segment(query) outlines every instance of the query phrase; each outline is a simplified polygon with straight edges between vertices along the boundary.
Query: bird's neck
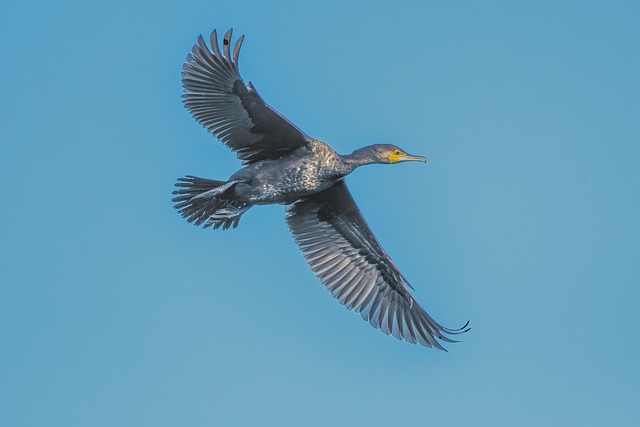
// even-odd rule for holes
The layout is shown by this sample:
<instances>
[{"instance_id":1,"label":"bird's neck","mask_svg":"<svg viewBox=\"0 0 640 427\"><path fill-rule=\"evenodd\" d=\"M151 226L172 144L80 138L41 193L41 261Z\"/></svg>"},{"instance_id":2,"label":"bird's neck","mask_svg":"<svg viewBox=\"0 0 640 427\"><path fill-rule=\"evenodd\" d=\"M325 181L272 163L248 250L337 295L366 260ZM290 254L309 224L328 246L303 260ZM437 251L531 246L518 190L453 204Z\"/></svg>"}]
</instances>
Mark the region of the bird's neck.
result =
<instances>
[{"instance_id":1,"label":"bird's neck","mask_svg":"<svg viewBox=\"0 0 640 427\"><path fill-rule=\"evenodd\" d=\"M365 165L377 163L377 160L370 155L367 151L363 149L359 149L350 154L342 156L341 157L343 164L347 167L352 171L358 167Z\"/></svg>"}]
</instances>

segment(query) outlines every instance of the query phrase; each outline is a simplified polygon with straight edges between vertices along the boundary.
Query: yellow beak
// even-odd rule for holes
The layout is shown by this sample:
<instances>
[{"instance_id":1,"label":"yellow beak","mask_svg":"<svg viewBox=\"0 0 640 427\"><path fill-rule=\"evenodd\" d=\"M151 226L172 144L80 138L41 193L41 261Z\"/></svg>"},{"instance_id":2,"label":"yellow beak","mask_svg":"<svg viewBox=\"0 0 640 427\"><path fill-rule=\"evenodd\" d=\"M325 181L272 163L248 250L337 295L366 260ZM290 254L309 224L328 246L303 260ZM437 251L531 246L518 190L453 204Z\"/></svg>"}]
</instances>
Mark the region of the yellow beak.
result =
<instances>
[{"instance_id":1,"label":"yellow beak","mask_svg":"<svg viewBox=\"0 0 640 427\"><path fill-rule=\"evenodd\" d=\"M392 154L389 158L392 164L393 163L403 162L410 161L415 161L426 162L427 161L425 157L421 156L415 156L407 154L403 154L399 155Z\"/></svg>"}]
</instances>

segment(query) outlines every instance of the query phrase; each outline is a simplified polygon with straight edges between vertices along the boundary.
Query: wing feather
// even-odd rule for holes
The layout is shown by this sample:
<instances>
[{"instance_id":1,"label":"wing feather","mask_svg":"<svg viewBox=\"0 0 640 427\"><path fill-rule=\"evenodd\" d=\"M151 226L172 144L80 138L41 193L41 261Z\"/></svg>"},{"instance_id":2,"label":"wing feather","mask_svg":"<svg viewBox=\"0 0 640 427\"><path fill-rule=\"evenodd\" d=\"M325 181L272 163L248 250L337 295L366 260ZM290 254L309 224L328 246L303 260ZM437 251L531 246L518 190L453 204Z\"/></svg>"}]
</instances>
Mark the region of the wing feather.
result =
<instances>
[{"instance_id":1,"label":"wing feather","mask_svg":"<svg viewBox=\"0 0 640 427\"><path fill-rule=\"evenodd\" d=\"M287 206L287 223L296 241L312 269L335 298L348 308L360 313L363 319L386 334L411 343L444 349L438 341L456 342L445 336L466 332L467 326L454 330L443 327L432 319L410 293L410 285L381 246L371 231L350 194L343 180L326 190Z\"/></svg>"},{"instance_id":2,"label":"wing feather","mask_svg":"<svg viewBox=\"0 0 640 427\"><path fill-rule=\"evenodd\" d=\"M182 81L184 91L183 102L195 119L236 153L245 164L267 159L276 159L296 149L306 145L312 140L284 117L265 103L259 95L252 84L245 85L239 73L238 60L244 36L237 40L231 53L232 29L225 34L221 53L216 31L211 34L210 41L211 49L208 48L203 37L199 36L183 66Z\"/></svg>"}]
</instances>

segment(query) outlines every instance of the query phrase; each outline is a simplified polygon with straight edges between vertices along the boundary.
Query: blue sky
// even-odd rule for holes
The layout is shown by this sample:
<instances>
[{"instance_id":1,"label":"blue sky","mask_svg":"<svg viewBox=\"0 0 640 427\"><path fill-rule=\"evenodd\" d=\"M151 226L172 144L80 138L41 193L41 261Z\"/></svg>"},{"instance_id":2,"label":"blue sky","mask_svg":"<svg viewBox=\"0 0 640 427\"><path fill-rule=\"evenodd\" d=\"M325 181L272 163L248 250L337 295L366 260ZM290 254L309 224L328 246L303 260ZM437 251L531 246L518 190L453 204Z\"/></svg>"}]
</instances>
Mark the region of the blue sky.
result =
<instances>
[{"instance_id":1,"label":"blue sky","mask_svg":"<svg viewBox=\"0 0 640 427\"><path fill-rule=\"evenodd\" d=\"M640 101L640 8L637 2L566 1L562 2L258 2L8 2L0 12L0 86L0 178L4 182L0 226L0 424L10 426L411 425L459 426L639 425L640 341L635 330L638 316ZM265 100L309 134L345 153L372 143L392 143L429 159L429 163L361 168L347 182L375 233L415 288L415 295L441 323L455 328L470 318L473 329L446 353L402 343L380 333L335 302L309 270L284 224L282 206L249 210L237 230L224 232L196 229L177 216L170 201L174 179L187 173L224 180L240 166L232 153L206 133L181 105L180 68L197 35L232 27L246 38L239 66L245 81L252 81Z\"/></svg>"}]
</instances>

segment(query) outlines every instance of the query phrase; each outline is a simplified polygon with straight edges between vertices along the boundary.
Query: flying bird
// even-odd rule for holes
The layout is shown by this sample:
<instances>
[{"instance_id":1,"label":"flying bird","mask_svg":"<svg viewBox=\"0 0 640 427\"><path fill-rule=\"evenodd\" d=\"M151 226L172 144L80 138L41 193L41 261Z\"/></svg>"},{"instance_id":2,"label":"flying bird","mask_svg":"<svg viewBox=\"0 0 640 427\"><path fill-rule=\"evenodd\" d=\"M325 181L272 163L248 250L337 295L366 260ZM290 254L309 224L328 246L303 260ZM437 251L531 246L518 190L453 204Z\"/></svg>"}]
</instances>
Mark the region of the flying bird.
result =
<instances>
[{"instance_id":1,"label":"flying bird","mask_svg":"<svg viewBox=\"0 0 640 427\"><path fill-rule=\"evenodd\" d=\"M232 29L224 37L221 51L215 30L210 37L210 49L201 35L182 67L183 103L198 122L236 153L245 166L225 181L188 176L178 179L174 193L175 207L184 218L198 226L226 229L237 226L242 215L254 205L285 204L287 224L309 265L323 284L340 303L357 312L374 327L398 339L444 350L440 342L456 342L448 336L466 332L468 323L459 329L448 329L439 324L427 313L410 292L413 288L380 244L360 212L345 183L345 177L360 166L372 164L393 164L411 161L426 162L424 157L411 155L394 145L378 144L361 148L348 155L340 155L325 143L310 137L264 102L251 82L245 85L239 73L238 59L244 36L240 37L231 50Z\"/></svg>"}]
</instances>

